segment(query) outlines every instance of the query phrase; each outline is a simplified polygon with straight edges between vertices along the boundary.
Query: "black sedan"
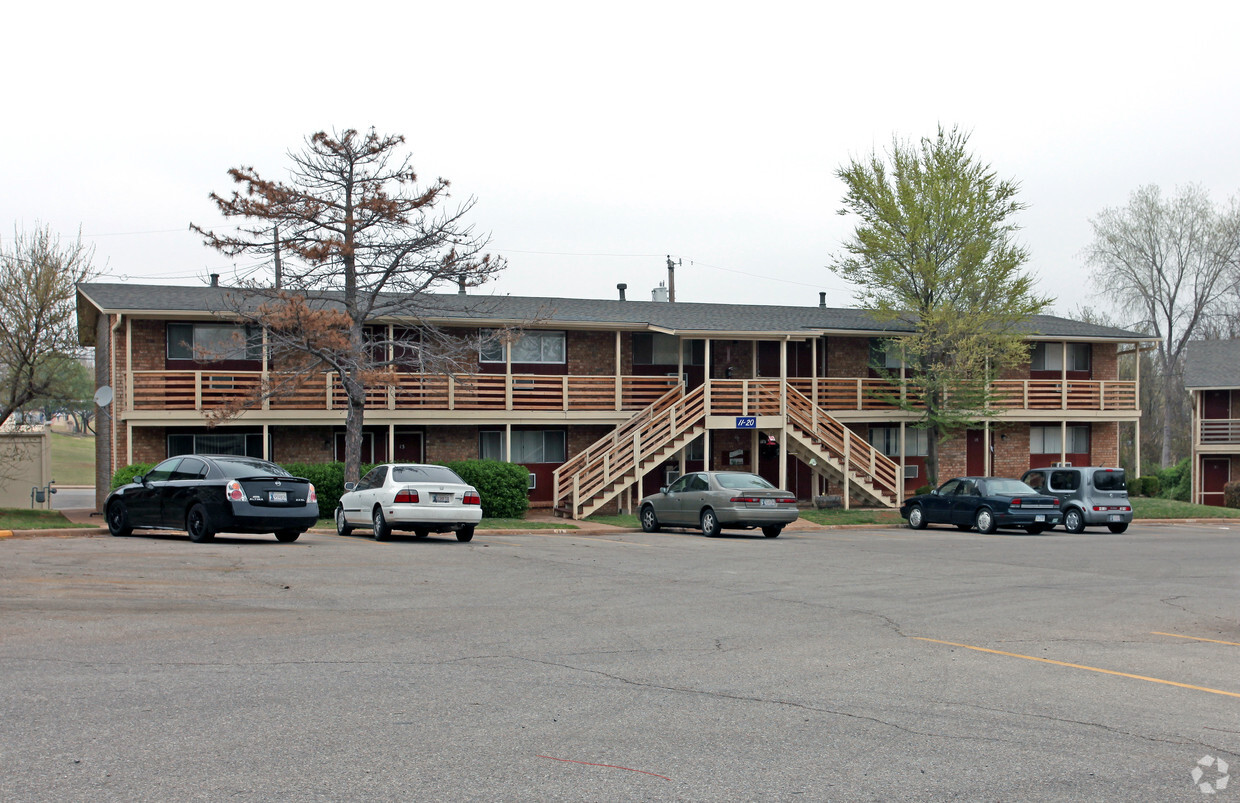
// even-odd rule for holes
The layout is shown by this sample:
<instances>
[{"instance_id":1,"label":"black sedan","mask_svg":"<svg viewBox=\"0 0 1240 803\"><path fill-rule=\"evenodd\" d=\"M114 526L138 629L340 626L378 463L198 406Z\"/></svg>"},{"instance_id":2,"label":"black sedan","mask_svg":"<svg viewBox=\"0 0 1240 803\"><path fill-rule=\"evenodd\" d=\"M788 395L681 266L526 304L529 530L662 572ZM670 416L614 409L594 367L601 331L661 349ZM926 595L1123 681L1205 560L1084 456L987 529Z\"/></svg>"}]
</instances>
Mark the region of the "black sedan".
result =
<instances>
[{"instance_id":1,"label":"black sedan","mask_svg":"<svg viewBox=\"0 0 1240 803\"><path fill-rule=\"evenodd\" d=\"M1054 497L1042 495L1022 481L1009 478L963 477L950 480L931 492L909 498L901 505L900 512L912 529L923 529L929 524L951 524L962 530L974 528L983 533L991 533L1000 528L1025 530L1031 534L1040 533L1058 524L1061 518L1058 502Z\"/></svg>"},{"instance_id":2,"label":"black sedan","mask_svg":"<svg viewBox=\"0 0 1240 803\"><path fill-rule=\"evenodd\" d=\"M293 476L276 464L255 458L221 455L185 455L168 459L108 495L104 508L109 530L113 536L128 536L135 528L185 530L193 542L210 541L217 532L273 533L280 542L293 542L318 520L319 511L315 488L308 480Z\"/></svg>"}]
</instances>

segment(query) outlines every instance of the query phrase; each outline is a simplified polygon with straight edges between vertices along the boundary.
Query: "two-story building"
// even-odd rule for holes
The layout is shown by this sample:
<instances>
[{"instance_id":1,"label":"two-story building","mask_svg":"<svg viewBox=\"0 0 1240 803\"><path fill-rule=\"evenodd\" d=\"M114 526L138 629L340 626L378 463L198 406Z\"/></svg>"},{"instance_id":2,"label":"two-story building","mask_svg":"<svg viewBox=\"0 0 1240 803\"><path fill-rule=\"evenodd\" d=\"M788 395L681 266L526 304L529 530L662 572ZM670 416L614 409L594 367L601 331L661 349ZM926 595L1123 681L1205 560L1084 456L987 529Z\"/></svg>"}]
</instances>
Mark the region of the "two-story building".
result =
<instances>
[{"instance_id":1,"label":"two-story building","mask_svg":"<svg viewBox=\"0 0 1240 803\"><path fill-rule=\"evenodd\" d=\"M1219 506L1224 505L1224 485L1230 481L1240 479L1240 340L1213 340L1209 341L1190 341L1185 349L1184 383L1191 396L1191 501L1200 504Z\"/></svg>"},{"instance_id":2,"label":"two-story building","mask_svg":"<svg viewBox=\"0 0 1240 803\"><path fill-rule=\"evenodd\" d=\"M401 373L395 383L368 392L362 461L497 458L529 467L531 501L576 518L607 508L631 509L637 499L685 471L706 467L754 470L805 500L827 492L866 504L892 506L925 482L926 433L890 399L890 374L904 370L883 344L901 330L878 323L864 310L826 307L825 296L807 307L624 300L535 297L440 295L432 297L433 324L467 334L497 328L521 327L519 341L482 348L476 373L459 376ZM94 347L98 386L111 388L112 401L98 417L97 482L101 501L113 471L129 463L157 461L180 453L243 453L285 462L342 460L345 396L333 374L315 375L297 396L275 399L211 429L202 413L262 382L270 372L262 331L247 331L222 313L226 288L89 283L78 288L80 342ZM1117 464L1121 424L1139 425L1137 379L1119 380L1119 363L1154 338L1133 332L1040 315L1030 322L1031 363L995 382L994 413L940 446L940 475L1018 475L1026 469L1058 462ZM196 358L226 340L246 345L226 361L205 363ZM411 322L395 319L366 322L394 334Z\"/></svg>"}]
</instances>

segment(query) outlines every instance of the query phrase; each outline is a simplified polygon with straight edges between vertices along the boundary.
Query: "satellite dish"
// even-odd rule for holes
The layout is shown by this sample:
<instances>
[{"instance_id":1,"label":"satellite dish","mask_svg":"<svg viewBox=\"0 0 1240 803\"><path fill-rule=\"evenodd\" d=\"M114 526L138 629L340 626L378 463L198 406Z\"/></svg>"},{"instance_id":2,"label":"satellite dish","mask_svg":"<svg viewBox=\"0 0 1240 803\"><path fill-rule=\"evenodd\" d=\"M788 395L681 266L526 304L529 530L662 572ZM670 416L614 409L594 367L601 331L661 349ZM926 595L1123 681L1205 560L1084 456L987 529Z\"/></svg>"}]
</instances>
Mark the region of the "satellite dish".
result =
<instances>
[{"instance_id":1,"label":"satellite dish","mask_svg":"<svg viewBox=\"0 0 1240 803\"><path fill-rule=\"evenodd\" d=\"M107 407L113 400L114 396L113 389L109 386L105 385L100 387L95 393L93 398L96 405L100 407Z\"/></svg>"}]
</instances>

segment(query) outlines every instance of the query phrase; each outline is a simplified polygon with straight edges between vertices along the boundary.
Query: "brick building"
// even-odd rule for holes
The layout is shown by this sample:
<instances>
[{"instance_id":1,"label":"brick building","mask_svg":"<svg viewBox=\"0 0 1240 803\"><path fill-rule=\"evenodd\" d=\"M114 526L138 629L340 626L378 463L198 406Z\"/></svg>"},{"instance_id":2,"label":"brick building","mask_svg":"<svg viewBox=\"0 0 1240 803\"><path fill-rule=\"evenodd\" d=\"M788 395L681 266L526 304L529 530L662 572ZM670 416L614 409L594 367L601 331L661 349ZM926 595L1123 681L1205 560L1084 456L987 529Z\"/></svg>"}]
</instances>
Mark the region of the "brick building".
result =
<instances>
[{"instance_id":1,"label":"brick building","mask_svg":"<svg viewBox=\"0 0 1240 803\"><path fill-rule=\"evenodd\" d=\"M925 482L925 433L912 426L917 418L881 397L892 387L874 366L881 360L895 374L902 369L883 350L884 339L901 333L898 327L877 324L865 311L815 306L800 307L538 297L485 297L457 295L433 296L434 324L467 334L495 328L520 327L521 339L481 350L476 373L458 377L403 372L393 385L368 392L362 461L438 461L490 457L518 462L531 470L531 501L578 517L603 508L625 508L680 473L705 467L754 470L805 500L831 492L862 503L892 506ZM270 372L261 332L247 331L221 313L227 288L89 283L78 288L80 342L96 348L96 384L113 389L113 403L98 417L97 482L101 501L113 471L122 466L192 452L249 453L285 463L343 459L344 393L331 373L318 374L296 398L276 399L212 429L204 424L203 411L258 384ZM1120 423L1139 421L1137 381L1118 380L1118 361L1153 339L1139 333L1040 315L1030 322L1031 363L994 382L999 398L993 414L940 446L940 476L1019 473L1056 462L1117 464ZM246 345L233 360L204 364L197 346L229 337ZM410 321L378 320L367 323L391 333Z\"/></svg>"}]
</instances>

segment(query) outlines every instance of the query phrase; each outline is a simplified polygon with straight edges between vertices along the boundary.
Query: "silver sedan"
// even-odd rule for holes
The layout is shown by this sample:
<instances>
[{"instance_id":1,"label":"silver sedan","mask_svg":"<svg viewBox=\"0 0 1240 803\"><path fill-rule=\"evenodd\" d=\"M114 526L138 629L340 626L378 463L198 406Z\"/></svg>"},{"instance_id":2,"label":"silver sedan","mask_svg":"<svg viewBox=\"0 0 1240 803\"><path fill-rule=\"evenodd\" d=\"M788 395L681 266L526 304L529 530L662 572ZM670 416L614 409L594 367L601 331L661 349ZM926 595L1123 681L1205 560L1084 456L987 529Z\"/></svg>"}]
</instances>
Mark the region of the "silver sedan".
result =
<instances>
[{"instance_id":1,"label":"silver sedan","mask_svg":"<svg viewBox=\"0 0 1240 803\"><path fill-rule=\"evenodd\" d=\"M785 525L796 520L799 515L794 494L776 487L760 476L747 472L725 471L706 471L687 474L679 478L670 486L642 499L638 511L644 532L656 532L663 526L693 527L701 529L706 536L717 536L724 528L739 529L760 528L767 538L778 537Z\"/></svg>"}]
</instances>

